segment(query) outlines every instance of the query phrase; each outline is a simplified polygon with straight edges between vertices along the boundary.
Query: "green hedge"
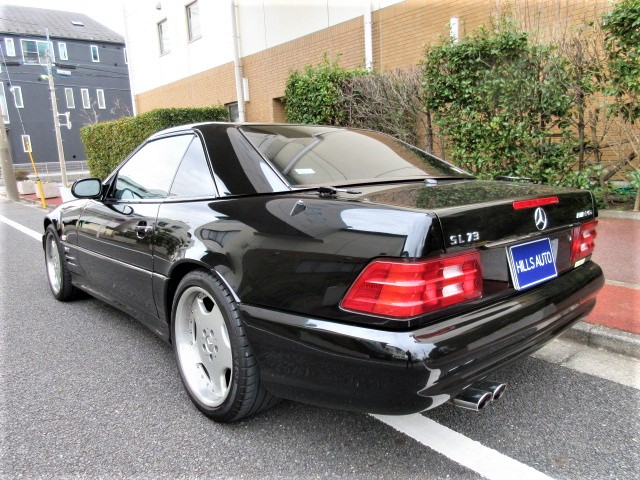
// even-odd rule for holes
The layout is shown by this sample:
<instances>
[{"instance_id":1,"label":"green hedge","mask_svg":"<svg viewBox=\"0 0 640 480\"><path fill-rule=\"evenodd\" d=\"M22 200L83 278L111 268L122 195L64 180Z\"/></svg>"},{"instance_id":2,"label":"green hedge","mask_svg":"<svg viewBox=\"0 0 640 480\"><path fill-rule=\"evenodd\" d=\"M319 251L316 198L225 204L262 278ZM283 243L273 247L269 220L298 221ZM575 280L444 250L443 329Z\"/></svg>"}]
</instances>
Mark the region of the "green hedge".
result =
<instances>
[{"instance_id":1,"label":"green hedge","mask_svg":"<svg viewBox=\"0 0 640 480\"><path fill-rule=\"evenodd\" d=\"M208 121L228 121L228 112L224 106L199 108L174 108L158 109L132 117L126 117L113 121L99 123L82 127L80 133L81 139L83 143L91 176L103 179L112 171L134 150L150 135L160 130L180 125Z\"/></svg>"},{"instance_id":2,"label":"green hedge","mask_svg":"<svg viewBox=\"0 0 640 480\"><path fill-rule=\"evenodd\" d=\"M342 94L340 87L341 83L350 78L367 75L367 71L359 68L350 70L345 69L339 66L337 61L329 61L326 54L324 60L316 66L307 65L302 71L294 70L287 79L285 91L285 110L287 122L293 123L335 125L342 125L347 117L341 102Z\"/></svg>"}]
</instances>

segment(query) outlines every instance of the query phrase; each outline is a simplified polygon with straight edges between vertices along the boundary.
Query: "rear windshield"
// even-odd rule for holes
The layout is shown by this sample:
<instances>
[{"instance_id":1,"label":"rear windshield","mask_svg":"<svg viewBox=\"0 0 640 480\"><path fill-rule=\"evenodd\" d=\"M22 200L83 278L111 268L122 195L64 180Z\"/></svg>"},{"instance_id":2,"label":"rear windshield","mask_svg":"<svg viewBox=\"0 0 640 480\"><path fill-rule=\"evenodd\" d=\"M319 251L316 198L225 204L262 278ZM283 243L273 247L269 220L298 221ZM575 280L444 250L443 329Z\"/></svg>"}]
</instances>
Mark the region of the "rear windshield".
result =
<instances>
[{"instance_id":1,"label":"rear windshield","mask_svg":"<svg viewBox=\"0 0 640 480\"><path fill-rule=\"evenodd\" d=\"M409 179L431 177L472 177L468 173L421 150L383 134L371 131L346 129L331 127L288 125L242 126L242 132L262 155L269 160L285 179L293 186L328 185L337 185L344 183Z\"/></svg>"}]
</instances>

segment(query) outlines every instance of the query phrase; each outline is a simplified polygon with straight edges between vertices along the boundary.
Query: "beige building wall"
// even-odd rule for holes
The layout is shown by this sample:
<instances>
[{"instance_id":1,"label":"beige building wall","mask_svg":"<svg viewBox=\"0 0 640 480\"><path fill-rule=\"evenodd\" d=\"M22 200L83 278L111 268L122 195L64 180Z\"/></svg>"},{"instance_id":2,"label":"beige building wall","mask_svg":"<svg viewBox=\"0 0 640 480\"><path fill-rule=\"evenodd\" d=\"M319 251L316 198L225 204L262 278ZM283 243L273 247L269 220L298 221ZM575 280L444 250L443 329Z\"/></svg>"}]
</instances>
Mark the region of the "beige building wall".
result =
<instances>
[{"instance_id":1,"label":"beige building wall","mask_svg":"<svg viewBox=\"0 0 640 480\"><path fill-rule=\"evenodd\" d=\"M440 36L449 34L449 23L452 16L459 19L459 33L461 37L483 24L487 24L492 16L508 9L534 37L549 38L582 21L599 17L610 4L607 0L514 0L510 2L495 0L407 0L373 12L373 41L374 69L380 71L419 65L426 44L437 42ZM350 68L364 66L364 17L359 17L242 58L244 76L248 78L249 101L245 105L247 122L274 122L284 121L283 97L286 81L291 71L321 62L325 54L332 60L339 55L341 67ZM236 96L233 64L229 63L136 95L137 108L140 113L161 107L207 106L236 102Z\"/></svg>"}]
</instances>

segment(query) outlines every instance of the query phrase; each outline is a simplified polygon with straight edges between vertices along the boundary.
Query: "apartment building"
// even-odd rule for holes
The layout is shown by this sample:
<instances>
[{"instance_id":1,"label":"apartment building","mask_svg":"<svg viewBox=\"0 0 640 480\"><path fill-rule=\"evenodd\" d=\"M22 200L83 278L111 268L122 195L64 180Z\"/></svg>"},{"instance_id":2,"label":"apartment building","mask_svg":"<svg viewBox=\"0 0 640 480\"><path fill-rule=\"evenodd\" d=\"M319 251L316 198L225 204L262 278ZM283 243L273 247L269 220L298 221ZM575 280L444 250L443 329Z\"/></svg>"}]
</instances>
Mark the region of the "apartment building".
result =
<instances>
[{"instance_id":1,"label":"apartment building","mask_svg":"<svg viewBox=\"0 0 640 480\"><path fill-rule=\"evenodd\" d=\"M111 30L84 14L45 9L0 5L0 105L15 164L30 163L27 151L31 149L35 162L58 162L54 122L59 122L66 162L86 159L79 132L83 125L113 119L132 114L133 110L127 63L127 56L123 36ZM60 115L54 119L51 101L49 76L53 77L57 108ZM51 57L51 72L47 65L48 50Z\"/></svg>"}]
</instances>

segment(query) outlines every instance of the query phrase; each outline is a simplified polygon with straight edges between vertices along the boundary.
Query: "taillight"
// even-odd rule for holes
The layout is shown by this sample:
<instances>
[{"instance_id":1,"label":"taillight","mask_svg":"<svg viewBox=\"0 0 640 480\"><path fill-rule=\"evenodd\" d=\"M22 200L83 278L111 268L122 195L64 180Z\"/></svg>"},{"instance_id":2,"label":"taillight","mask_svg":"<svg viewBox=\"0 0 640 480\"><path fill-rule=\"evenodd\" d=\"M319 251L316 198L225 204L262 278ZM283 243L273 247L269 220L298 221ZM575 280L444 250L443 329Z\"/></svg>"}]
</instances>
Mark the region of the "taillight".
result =
<instances>
[{"instance_id":1,"label":"taillight","mask_svg":"<svg viewBox=\"0 0 640 480\"><path fill-rule=\"evenodd\" d=\"M431 312L435 310L482 296L482 272L479 252L475 251L457 255L440 257L436 259L410 262L395 260L375 260L365 267L342 301L340 306L346 310L398 318L407 318Z\"/></svg>"},{"instance_id":2,"label":"taillight","mask_svg":"<svg viewBox=\"0 0 640 480\"><path fill-rule=\"evenodd\" d=\"M596 229L598 222L595 220L583 224L572 229L571 262L576 267L576 263L584 259L593 253L595 246L595 241L597 234Z\"/></svg>"}]
</instances>

